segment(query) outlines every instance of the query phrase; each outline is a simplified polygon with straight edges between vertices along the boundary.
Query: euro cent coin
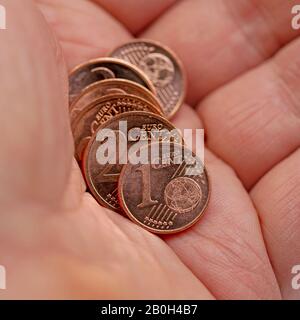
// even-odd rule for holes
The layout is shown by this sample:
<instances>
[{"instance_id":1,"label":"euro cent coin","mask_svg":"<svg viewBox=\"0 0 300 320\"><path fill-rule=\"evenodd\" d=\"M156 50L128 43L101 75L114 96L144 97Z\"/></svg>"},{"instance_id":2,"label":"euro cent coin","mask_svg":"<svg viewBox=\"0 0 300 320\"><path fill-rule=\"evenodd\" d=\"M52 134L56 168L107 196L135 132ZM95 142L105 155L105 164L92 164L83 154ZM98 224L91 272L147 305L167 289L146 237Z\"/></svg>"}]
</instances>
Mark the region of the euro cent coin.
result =
<instances>
[{"instance_id":1,"label":"euro cent coin","mask_svg":"<svg viewBox=\"0 0 300 320\"><path fill-rule=\"evenodd\" d=\"M162 104L164 113L167 118L171 118L177 111L184 101L186 89L186 76L182 64L173 51L157 42L146 40L135 40L118 47L110 54L110 56L127 61L141 69L150 78L156 89L158 98L159 98Z\"/></svg>"},{"instance_id":2,"label":"euro cent coin","mask_svg":"<svg viewBox=\"0 0 300 320\"><path fill-rule=\"evenodd\" d=\"M145 111L158 114L162 111L148 101L140 97L127 94L117 94L115 95L109 95L95 101L79 113L72 124L72 129L75 147L75 158L79 161L81 161L84 150L93 134L96 132L99 127L115 116L126 112L135 111Z\"/></svg>"},{"instance_id":3,"label":"euro cent coin","mask_svg":"<svg viewBox=\"0 0 300 320\"><path fill-rule=\"evenodd\" d=\"M152 84L148 77L140 70L133 65L119 59L109 58L99 58L97 59L91 60L78 66L72 70L69 76L69 100L70 104L80 95L85 88L94 83L106 79L112 79L117 78L126 79L137 83L145 87L154 93L155 93L155 89Z\"/></svg>"},{"instance_id":4,"label":"euro cent coin","mask_svg":"<svg viewBox=\"0 0 300 320\"><path fill-rule=\"evenodd\" d=\"M120 175L118 188L119 192L119 201L122 208L131 220L148 230L154 233L158 233L162 234L179 232L188 228L198 221L207 206L209 199L210 188L207 172L200 159L195 156L192 151L182 145L171 144L170 148L165 151L161 146L160 159L159 163L150 164L126 164L123 168ZM149 152L153 144L148 145Z\"/></svg>"},{"instance_id":5,"label":"euro cent coin","mask_svg":"<svg viewBox=\"0 0 300 320\"><path fill-rule=\"evenodd\" d=\"M166 119L158 115L151 113L134 111L124 113L114 117L103 125L99 127L97 131L90 140L84 154L82 165L83 171L89 190L98 202L102 205L117 212L121 212L118 197L118 185L119 175L126 159L120 161L131 147L140 143L147 146L150 141L158 141L161 137L166 140L169 140L181 143L182 139L180 132ZM111 143L113 151L111 156L107 155L108 159L114 161L106 161L104 153L101 157L101 152L108 142L101 134L108 129L115 133L116 143ZM140 189L139 184L133 187ZM167 132L173 132L168 136ZM127 127L124 131L124 124ZM114 155L117 158L113 159Z\"/></svg>"},{"instance_id":6,"label":"euro cent coin","mask_svg":"<svg viewBox=\"0 0 300 320\"><path fill-rule=\"evenodd\" d=\"M160 110L162 109L159 101L152 92L135 82L129 80L123 79L107 79L100 81L96 82L84 89L82 93L74 100L70 107L70 113L71 123L75 120L76 116L86 107L97 100L104 97L104 96L120 94L129 94L133 95L138 96L148 101L155 106Z\"/></svg>"}]
</instances>

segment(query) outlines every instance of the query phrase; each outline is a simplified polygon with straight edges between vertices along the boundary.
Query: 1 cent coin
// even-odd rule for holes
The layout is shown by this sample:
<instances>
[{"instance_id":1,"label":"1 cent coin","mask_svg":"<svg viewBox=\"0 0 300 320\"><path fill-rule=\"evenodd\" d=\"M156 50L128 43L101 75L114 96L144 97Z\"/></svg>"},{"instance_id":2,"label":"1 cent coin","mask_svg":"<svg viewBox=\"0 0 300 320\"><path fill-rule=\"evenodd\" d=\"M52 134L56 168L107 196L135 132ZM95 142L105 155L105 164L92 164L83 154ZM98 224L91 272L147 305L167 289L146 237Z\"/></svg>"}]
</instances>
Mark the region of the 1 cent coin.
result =
<instances>
[{"instance_id":1,"label":"1 cent coin","mask_svg":"<svg viewBox=\"0 0 300 320\"><path fill-rule=\"evenodd\" d=\"M101 58L97 59L91 60L78 66L70 72L69 79L69 98L70 104L79 96L86 87L94 83L105 79L120 78L129 80L137 83L145 87L154 93L155 93L155 89L147 76L143 72L133 65L124 61L118 59L110 58Z\"/></svg>"},{"instance_id":2,"label":"1 cent coin","mask_svg":"<svg viewBox=\"0 0 300 320\"><path fill-rule=\"evenodd\" d=\"M167 118L171 118L183 103L185 97L186 87L186 79L182 64L174 52L157 42L146 40L135 40L116 48L110 55L113 57L125 60L133 64L146 73L156 88L158 98L159 98L162 104L164 113Z\"/></svg>"},{"instance_id":3,"label":"1 cent coin","mask_svg":"<svg viewBox=\"0 0 300 320\"><path fill-rule=\"evenodd\" d=\"M115 95L108 95L93 102L78 114L72 125L72 129L75 147L75 157L79 162L82 158L82 155L84 150L93 134L96 132L99 127L109 120L117 115L127 112L134 111L145 111L162 115L161 111L155 106L148 101L140 97L127 94L119 94Z\"/></svg>"},{"instance_id":4,"label":"1 cent coin","mask_svg":"<svg viewBox=\"0 0 300 320\"><path fill-rule=\"evenodd\" d=\"M89 190L98 202L106 207L119 212L121 211L118 200L118 180L123 164L127 162L119 159L129 150L139 143L147 144L151 141L159 140L159 135L164 139L174 141L181 143L182 139L180 132L176 130L172 124L164 118L158 115L146 112L133 111L121 114L113 118L100 127L90 140L84 154L82 165L84 174ZM108 140L103 138L103 134L108 129L115 133L116 143L111 142L114 151L112 155L101 155L101 150L107 146ZM125 122L127 128L124 133L123 126ZM171 131L174 133L171 136L166 133ZM124 143L126 148L128 150L124 150ZM140 188L136 184L135 188ZM122 148L119 147L122 143Z\"/></svg>"},{"instance_id":5,"label":"1 cent coin","mask_svg":"<svg viewBox=\"0 0 300 320\"><path fill-rule=\"evenodd\" d=\"M131 220L148 230L155 233L175 233L186 229L194 224L202 215L208 203L210 189L208 175L200 159L195 156L189 149L182 145L171 144L170 149L166 148L167 152L163 152L164 149L160 146L161 150L159 157L160 161L155 164L126 164L123 168L120 175L118 187L119 193L119 201L122 208ZM148 146L149 150L149 155L153 144Z\"/></svg>"},{"instance_id":6,"label":"1 cent coin","mask_svg":"<svg viewBox=\"0 0 300 320\"><path fill-rule=\"evenodd\" d=\"M109 79L96 82L84 89L82 93L74 100L70 107L70 113L71 123L75 120L76 116L86 107L95 101L103 97L108 95L125 94L129 94L133 95L138 96L148 101L155 106L161 111L161 105L157 98L154 95L154 94L144 87L135 82L123 79Z\"/></svg>"}]
</instances>

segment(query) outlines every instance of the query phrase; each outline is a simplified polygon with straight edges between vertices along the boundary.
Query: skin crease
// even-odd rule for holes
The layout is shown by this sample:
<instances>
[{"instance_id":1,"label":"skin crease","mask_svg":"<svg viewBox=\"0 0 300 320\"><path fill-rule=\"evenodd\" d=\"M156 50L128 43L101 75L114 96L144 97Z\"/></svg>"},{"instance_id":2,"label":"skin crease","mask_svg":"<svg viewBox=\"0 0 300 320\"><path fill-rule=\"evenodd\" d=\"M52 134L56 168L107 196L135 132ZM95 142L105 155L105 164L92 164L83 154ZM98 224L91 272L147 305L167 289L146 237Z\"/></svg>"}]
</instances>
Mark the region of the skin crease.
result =
<instances>
[{"instance_id":1,"label":"skin crease","mask_svg":"<svg viewBox=\"0 0 300 320\"><path fill-rule=\"evenodd\" d=\"M291 270L294 264L300 264L300 196L299 138L300 134L298 91L299 82L298 33L291 30L289 20L292 2L277 0L273 7L269 1L235 1L215 1L215 12L208 1L155 1L144 13L146 17L140 19L141 0L130 0L131 16L127 19L116 12L124 1L96 1L42 0L34 1L3 0L1 4L7 8L8 29L0 34L0 61L1 77L5 80L0 88L1 136L0 181L0 264L7 268L7 290L0 290L0 298L93 298L132 298L259 299L300 299L300 292L291 288ZM180 128L204 128L207 139L206 164L210 176L212 192L208 210L200 221L185 232L161 238L142 229L123 217L99 206L93 198L85 192L85 185L78 166L74 160L67 104L67 70L86 60L105 55L114 47L130 39L130 32L161 41L176 50L187 68L190 84L188 88L188 101L198 106L196 110L185 104L172 121ZM199 30L194 26L193 32L188 32L191 21L199 22ZM212 26L209 17L215 13L219 22ZM180 26L192 13L193 17L184 28ZM203 39L201 30L208 30L212 34ZM269 12L268 19L261 19L261 13ZM248 147L252 161L245 157ZM228 37L224 37L224 26L227 31ZM271 29L272 38L267 37Z\"/></svg>"}]
</instances>

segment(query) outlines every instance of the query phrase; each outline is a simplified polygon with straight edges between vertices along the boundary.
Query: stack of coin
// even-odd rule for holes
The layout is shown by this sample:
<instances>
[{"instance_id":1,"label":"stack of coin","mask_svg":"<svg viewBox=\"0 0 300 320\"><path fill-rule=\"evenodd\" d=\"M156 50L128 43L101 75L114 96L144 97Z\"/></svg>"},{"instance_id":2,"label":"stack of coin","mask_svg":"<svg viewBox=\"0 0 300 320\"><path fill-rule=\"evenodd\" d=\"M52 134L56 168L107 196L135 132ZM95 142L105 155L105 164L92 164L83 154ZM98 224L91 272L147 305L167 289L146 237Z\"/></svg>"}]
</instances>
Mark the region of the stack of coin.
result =
<instances>
[{"instance_id":1,"label":"stack of coin","mask_svg":"<svg viewBox=\"0 0 300 320\"><path fill-rule=\"evenodd\" d=\"M131 220L154 233L174 233L185 229L195 223L203 213L207 205L209 196L209 185L206 171L202 163L197 160L202 172L186 175L188 165L185 160L175 162L176 150L182 150L181 154L190 153L192 159L196 158L186 147L180 133L169 121L183 103L185 95L185 76L181 62L171 50L156 42L145 40L135 40L116 48L109 57L94 59L78 66L70 73L69 83L70 116L75 145L75 157L80 164L90 192L100 204L119 213L127 215ZM131 147L138 149L139 154L154 148L154 144L158 145L158 165L147 163L133 163L128 160ZM106 157L104 152L99 160L99 151L108 141L110 137L101 138L102 132L114 132L116 137L113 154ZM160 165L165 155L163 150L169 150L169 164ZM126 122L125 132L119 128ZM169 141L169 148L163 147ZM120 161L121 149L122 155L124 161ZM161 133L168 133L167 137ZM124 140L126 145L124 150Z\"/></svg>"}]
</instances>

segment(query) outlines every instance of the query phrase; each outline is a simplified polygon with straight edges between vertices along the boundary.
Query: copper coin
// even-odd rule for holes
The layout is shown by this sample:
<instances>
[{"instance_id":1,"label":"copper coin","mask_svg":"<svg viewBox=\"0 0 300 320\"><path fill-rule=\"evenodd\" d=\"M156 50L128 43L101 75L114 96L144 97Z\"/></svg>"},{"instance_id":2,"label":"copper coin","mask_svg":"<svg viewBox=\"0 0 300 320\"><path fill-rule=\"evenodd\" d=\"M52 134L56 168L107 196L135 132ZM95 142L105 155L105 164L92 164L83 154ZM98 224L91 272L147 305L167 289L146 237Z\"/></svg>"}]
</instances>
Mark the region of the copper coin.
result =
<instances>
[{"instance_id":1,"label":"copper coin","mask_svg":"<svg viewBox=\"0 0 300 320\"><path fill-rule=\"evenodd\" d=\"M100 127L90 140L84 154L82 165L85 178L90 191L98 202L106 207L119 212L121 211L118 200L118 179L124 162L119 160L119 156L122 151L115 152L116 156L116 163L100 163L105 160L99 156L99 148L103 148L106 142L101 135L105 130L110 129L117 134L117 141L116 145L120 146L120 136L122 140L128 150L139 143L144 143L148 144L151 141L155 140L155 133L159 133L165 135L165 132L173 130L172 140L170 136L166 139L182 143L182 138L180 132L176 130L172 124L164 118L158 115L146 112L133 111L121 114L113 118ZM124 133L123 126L126 122L127 129ZM141 136L136 136L139 131ZM127 154L126 150L121 150ZM139 184L134 187L139 188ZM149 140L151 136L152 140ZM124 143L124 138L126 138Z\"/></svg>"},{"instance_id":2,"label":"copper coin","mask_svg":"<svg viewBox=\"0 0 300 320\"><path fill-rule=\"evenodd\" d=\"M140 70L134 66L124 61L118 59L110 58L99 58L97 59L91 60L78 66L70 72L69 79L69 98L70 104L79 96L86 87L94 83L105 79L120 78L130 80L139 84L145 87L154 93L155 93L155 89L152 84L148 77Z\"/></svg>"},{"instance_id":3,"label":"copper coin","mask_svg":"<svg viewBox=\"0 0 300 320\"><path fill-rule=\"evenodd\" d=\"M75 147L75 157L79 162L82 158L82 155L84 150L93 134L96 132L99 127L112 118L121 113L133 111L144 111L161 114L160 110L148 101L137 96L126 94L119 94L113 95L106 96L95 101L84 109L76 118L72 124L72 129Z\"/></svg>"},{"instance_id":4,"label":"copper coin","mask_svg":"<svg viewBox=\"0 0 300 320\"><path fill-rule=\"evenodd\" d=\"M167 118L171 118L183 103L185 97L186 87L186 76L182 64L174 52L157 42L146 40L134 40L115 49L110 55L113 57L125 60L135 65L146 73L156 88L158 98L159 98L162 104L164 113Z\"/></svg>"},{"instance_id":5,"label":"copper coin","mask_svg":"<svg viewBox=\"0 0 300 320\"><path fill-rule=\"evenodd\" d=\"M126 164L123 168L120 175L118 187L119 191L119 201L122 208L131 220L148 230L155 233L175 233L186 229L194 224L202 215L208 203L209 197L209 182L207 173L201 161L189 149L182 145L176 145L171 143L170 151L165 152L161 146L159 158L161 160L155 164L136 164ZM149 150L149 154L153 144L148 146ZM161 161L164 157L165 162Z\"/></svg>"},{"instance_id":6,"label":"copper coin","mask_svg":"<svg viewBox=\"0 0 300 320\"><path fill-rule=\"evenodd\" d=\"M84 89L82 93L75 99L70 107L70 113L71 123L75 120L76 116L86 107L98 99L108 95L125 94L131 94L142 98L148 101L159 109L161 110L161 105L157 98L155 97L153 93L137 83L128 80L122 79L109 79L105 80L96 82Z\"/></svg>"}]
</instances>

